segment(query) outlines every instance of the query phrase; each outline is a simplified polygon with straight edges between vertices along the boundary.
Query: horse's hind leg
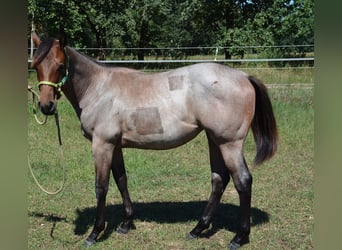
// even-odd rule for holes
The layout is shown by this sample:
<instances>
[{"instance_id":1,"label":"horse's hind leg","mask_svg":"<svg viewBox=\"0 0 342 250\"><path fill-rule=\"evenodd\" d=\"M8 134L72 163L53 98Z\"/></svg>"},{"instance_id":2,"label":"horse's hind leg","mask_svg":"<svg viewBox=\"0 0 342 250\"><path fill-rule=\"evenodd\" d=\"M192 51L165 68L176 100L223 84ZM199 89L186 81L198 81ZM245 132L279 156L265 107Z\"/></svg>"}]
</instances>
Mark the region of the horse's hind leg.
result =
<instances>
[{"instance_id":1,"label":"horse's hind leg","mask_svg":"<svg viewBox=\"0 0 342 250\"><path fill-rule=\"evenodd\" d=\"M127 178L125 170L124 162L122 153L122 149L120 147L116 147L114 151L113 159L112 164L112 172L116 183L122 197L124 209L124 220L122 224L118 227L117 231L120 233L126 233L130 230L128 229L134 228L133 221L133 212L132 203L129 194L127 186Z\"/></svg>"},{"instance_id":2,"label":"horse's hind leg","mask_svg":"<svg viewBox=\"0 0 342 250\"><path fill-rule=\"evenodd\" d=\"M208 137L210 156L210 160L212 176L212 191L205 209L202 216L199 221L195 228L189 233L189 238L196 238L200 235L202 231L208 228L210 224L212 216L220 201L223 193L229 181L229 174L228 170L225 165L222 155L219 149L212 140Z\"/></svg>"},{"instance_id":3,"label":"horse's hind leg","mask_svg":"<svg viewBox=\"0 0 342 250\"><path fill-rule=\"evenodd\" d=\"M235 236L230 243L230 249L236 249L245 244L249 242L250 226L251 195L252 183L252 177L249 171L242 152L243 139L238 141L232 142L220 145L220 147L224 160L233 180L236 189L239 195L240 207L240 217L238 230Z\"/></svg>"}]
</instances>

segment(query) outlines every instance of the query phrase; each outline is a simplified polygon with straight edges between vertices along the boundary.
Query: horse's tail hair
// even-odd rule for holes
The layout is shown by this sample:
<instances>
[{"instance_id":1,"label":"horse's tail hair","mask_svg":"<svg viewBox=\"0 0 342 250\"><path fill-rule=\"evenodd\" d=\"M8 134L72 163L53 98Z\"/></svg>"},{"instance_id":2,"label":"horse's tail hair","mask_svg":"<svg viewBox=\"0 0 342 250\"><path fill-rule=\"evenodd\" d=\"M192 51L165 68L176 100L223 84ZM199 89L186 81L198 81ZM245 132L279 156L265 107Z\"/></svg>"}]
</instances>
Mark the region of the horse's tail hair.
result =
<instances>
[{"instance_id":1,"label":"horse's tail hair","mask_svg":"<svg viewBox=\"0 0 342 250\"><path fill-rule=\"evenodd\" d=\"M253 133L254 138L256 145L256 155L254 159L254 163L256 166L269 159L276 153L278 144L278 134L276 122L273 111L270 99L265 85L261 81L256 78L252 76L248 76L248 78L255 90L256 95L255 106L255 112L253 120L251 126Z\"/></svg>"}]
</instances>

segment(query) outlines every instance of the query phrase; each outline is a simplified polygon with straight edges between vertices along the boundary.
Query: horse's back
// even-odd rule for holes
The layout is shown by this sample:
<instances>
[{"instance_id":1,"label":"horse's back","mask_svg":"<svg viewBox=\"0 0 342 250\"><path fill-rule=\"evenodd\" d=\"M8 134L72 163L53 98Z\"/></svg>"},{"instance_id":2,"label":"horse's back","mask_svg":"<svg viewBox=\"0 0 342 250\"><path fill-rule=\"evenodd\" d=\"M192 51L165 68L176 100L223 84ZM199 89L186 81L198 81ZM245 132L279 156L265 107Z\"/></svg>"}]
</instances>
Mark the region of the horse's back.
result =
<instances>
[{"instance_id":1,"label":"horse's back","mask_svg":"<svg viewBox=\"0 0 342 250\"><path fill-rule=\"evenodd\" d=\"M173 70L168 73L168 80L170 89L184 88L184 84L191 92L192 97L196 98L200 98L204 101L209 98L213 98L223 102L234 99L247 97L246 95L254 94L254 89L248 79L248 74L242 71L223 65L215 63L201 63Z\"/></svg>"},{"instance_id":2,"label":"horse's back","mask_svg":"<svg viewBox=\"0 0 342 250\"><path fill-rule=\"evenodd\" d=\"M189 66L189 77L199 85L207 88L211 88L217 84L222 85L222 88L230 89L234 87L240 88L245 86L250 85L248 81L246 81L248 76L245 72L223 65L215 63L201 63Z\"/></svg>"}]
</instances>

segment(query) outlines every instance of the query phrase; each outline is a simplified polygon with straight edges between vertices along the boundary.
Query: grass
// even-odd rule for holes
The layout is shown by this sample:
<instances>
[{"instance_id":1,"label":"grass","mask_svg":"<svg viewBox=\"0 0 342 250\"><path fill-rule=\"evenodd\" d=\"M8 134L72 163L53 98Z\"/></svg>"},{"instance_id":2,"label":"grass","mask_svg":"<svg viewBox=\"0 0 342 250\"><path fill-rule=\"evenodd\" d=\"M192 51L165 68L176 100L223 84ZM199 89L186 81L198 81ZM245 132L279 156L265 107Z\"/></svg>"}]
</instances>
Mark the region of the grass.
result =
<instances>
[{"instance_id":1,"label":"grass","mask_svg":"<svg viewBox=\"0 0 342 250\"><path fill-rule=\"evenodd\" d=\"M276 68L262 67L260 68L243 68L241 69L251 75L254 75L263 80L264 83L269 84L314 84L314 68L306 67L284 67Z\"/></svg>"},{"instance_id":2,"label":"grass","mask_svg":"<svg viewBox=\"0 0 342 250\"><path fill-rule=\"evenodd\" d=\"M160 151L147 151L132 149L124 149L124 154L129 181L129 188L136 212L135 221L136 229L125 235L119 235L114 232L122 217L121 197L112 179L107 197L107 227L97 243L92 249L226 249L228 241L233 237L236 228L238 209L238 197L231 182L222 198L222 203L215 214L211 229L204 236L197 240L186 240L185 236L197 223L211 191L208 151L205 135L202 133L191 142L174 150ZM243 249L313 249L312 241L314 220L313 213L313 148L314 124L313 89L283 88L269 90L278 124L281 143L276 157L257 168L250 168L254 178L252 202L252 225L250 241ZM64 190L56 196L49 196L41 192L28 172L28 249L84 249L84 241L92 228L95 212L94 169L91 156L91 144L81 135L79 122L66 98L62 97L58 105L67 171L67 178ZM28 137L30 161L38 178L47 189L54 190L59 187L62 175L62 171L56 129L53 118L49 118L45 126L37 125L32 115L28 115ZM247 162L251 163L254 156L254 143L250 132L246 141L245 152ZM31 76L28 82L33 83L35 77ZM32 113L29 101L28 114Z\"/></svg>"}]
</instances>

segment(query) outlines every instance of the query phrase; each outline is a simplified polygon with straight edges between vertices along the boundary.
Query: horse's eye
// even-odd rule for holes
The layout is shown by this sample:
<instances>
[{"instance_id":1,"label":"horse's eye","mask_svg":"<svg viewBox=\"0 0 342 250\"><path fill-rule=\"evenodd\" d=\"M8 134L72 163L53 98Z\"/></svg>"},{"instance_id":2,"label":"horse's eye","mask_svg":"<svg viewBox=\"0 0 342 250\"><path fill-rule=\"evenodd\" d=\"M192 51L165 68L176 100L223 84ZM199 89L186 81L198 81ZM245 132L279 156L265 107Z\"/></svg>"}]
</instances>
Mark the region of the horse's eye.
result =
<instances>
[{"instance_id":1,"label":"horse's eye","mask_svg":"<svg viewBox=\"0 0 342 250\"><path fill-rule=\"evenodd\" d=\"M65 69L65 68L64 64L60 64L57 70L62 73L64 73Z\"/></svg>"}]
</instances>

